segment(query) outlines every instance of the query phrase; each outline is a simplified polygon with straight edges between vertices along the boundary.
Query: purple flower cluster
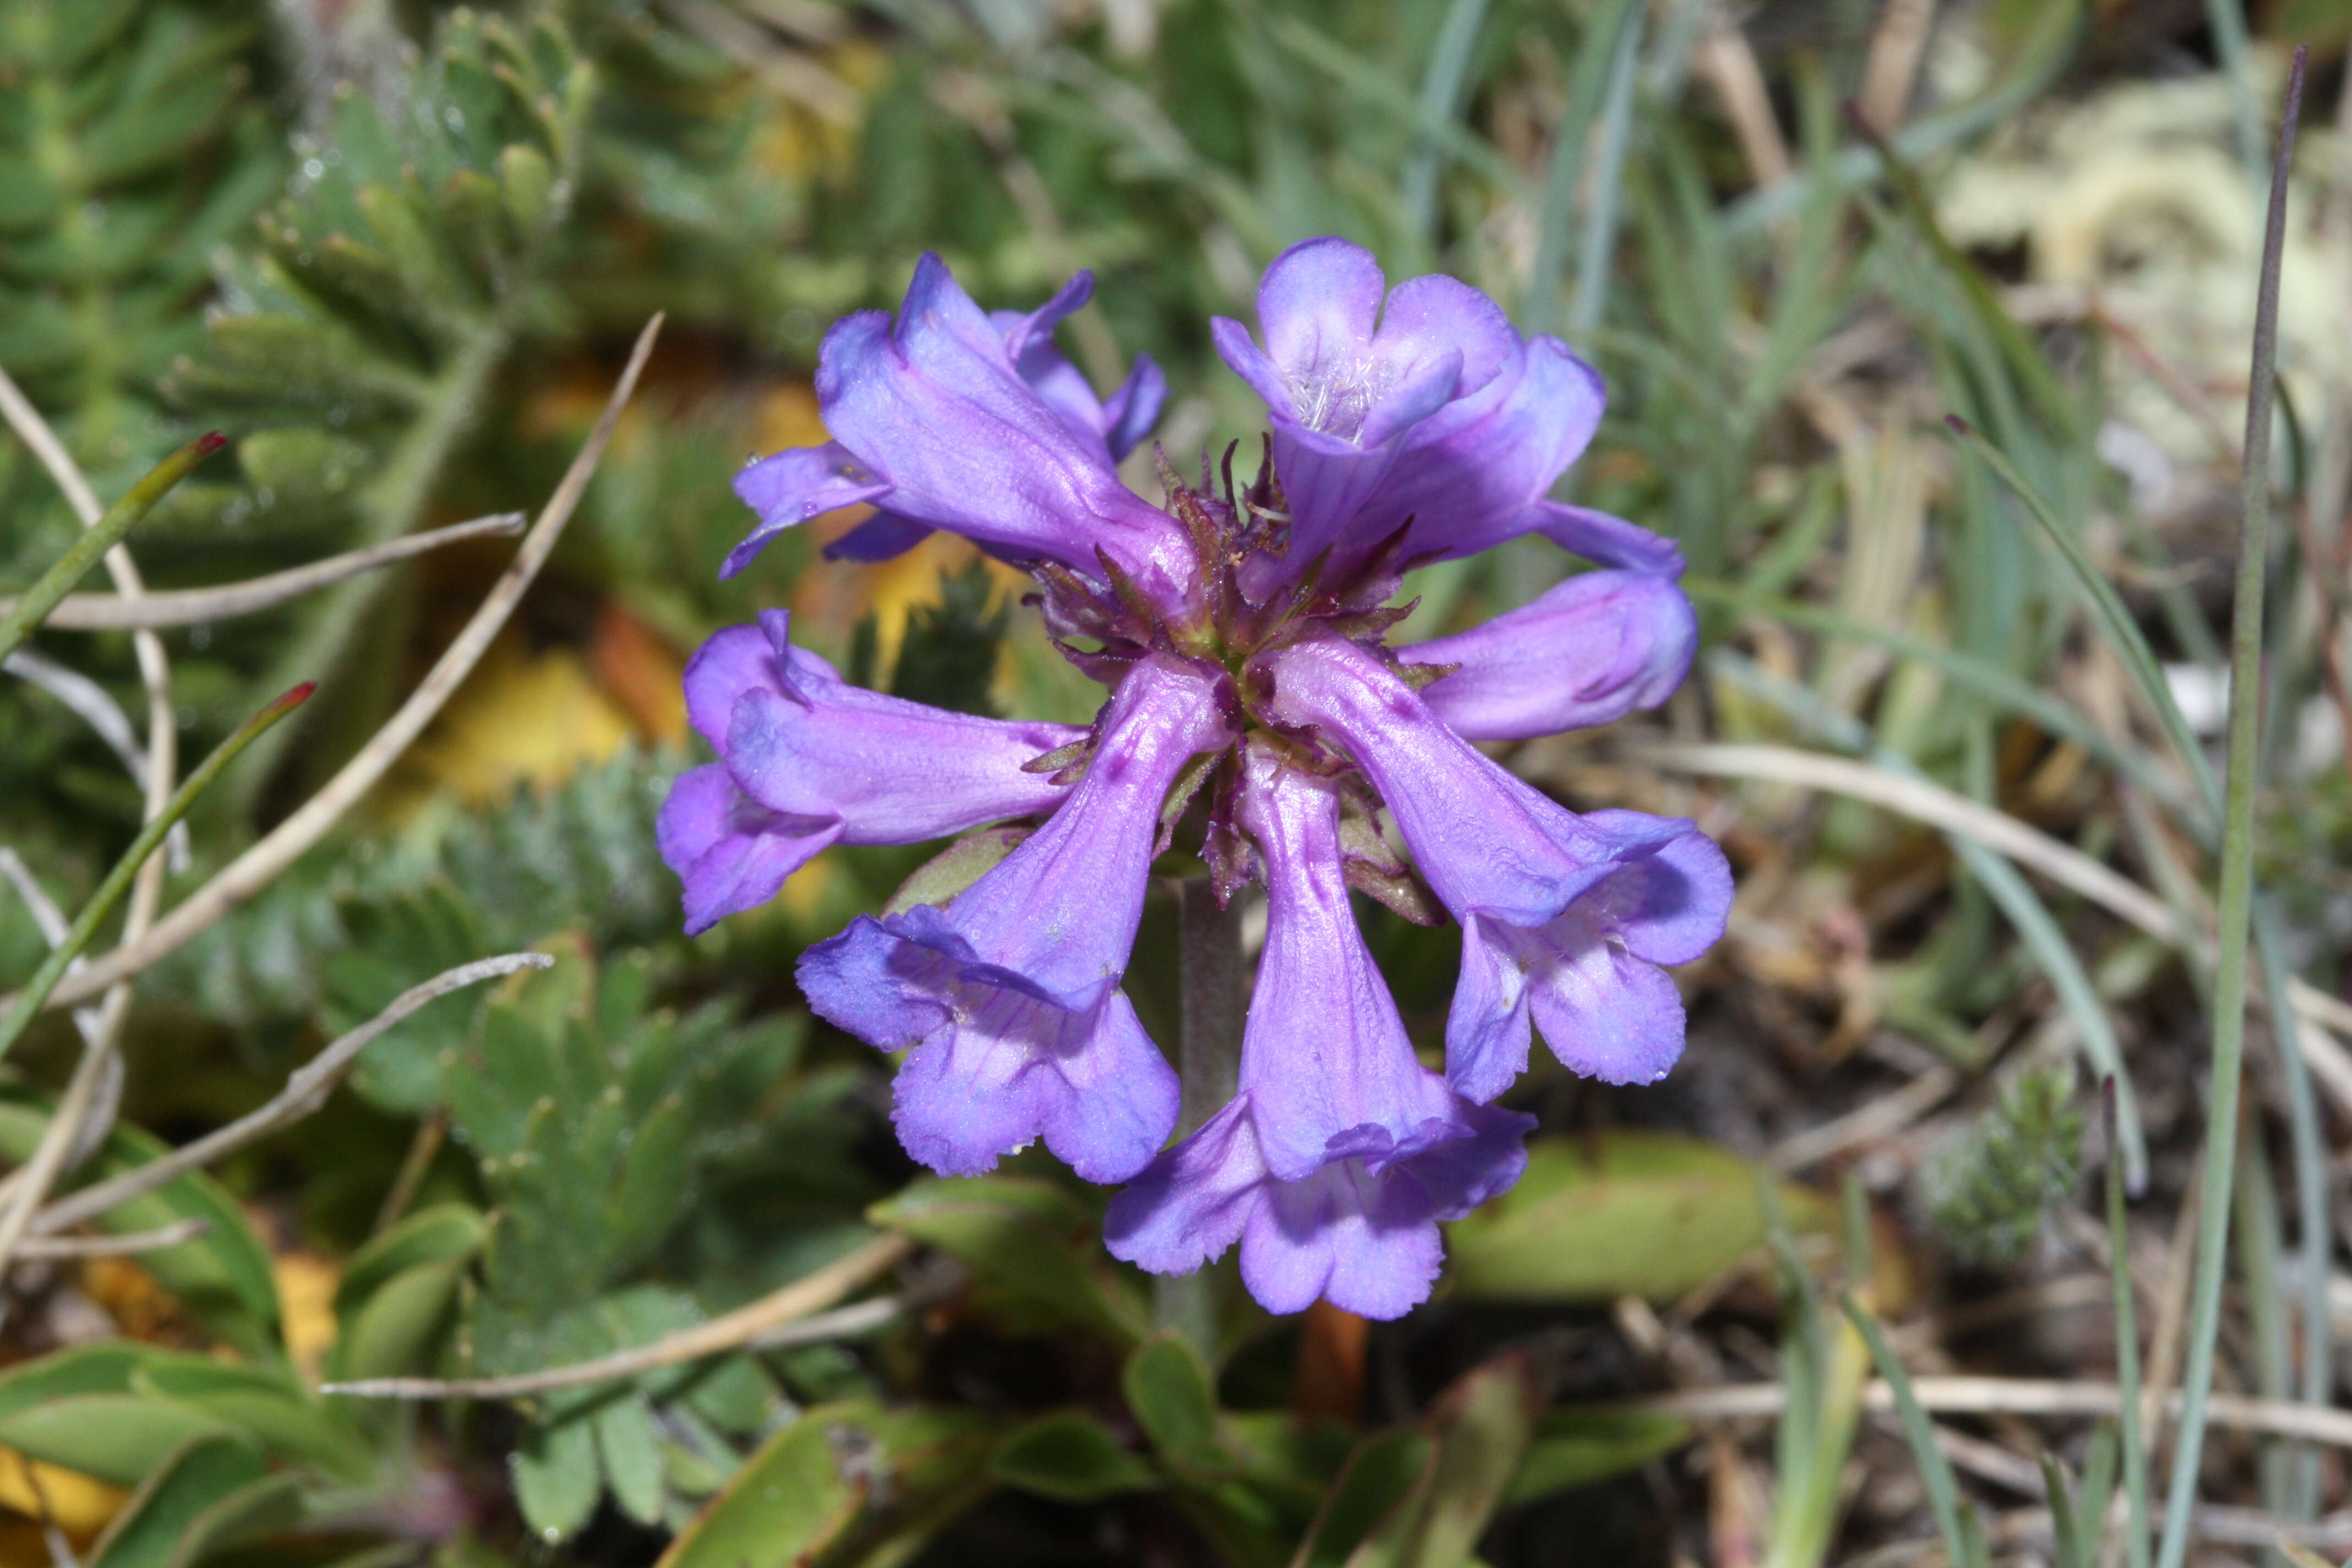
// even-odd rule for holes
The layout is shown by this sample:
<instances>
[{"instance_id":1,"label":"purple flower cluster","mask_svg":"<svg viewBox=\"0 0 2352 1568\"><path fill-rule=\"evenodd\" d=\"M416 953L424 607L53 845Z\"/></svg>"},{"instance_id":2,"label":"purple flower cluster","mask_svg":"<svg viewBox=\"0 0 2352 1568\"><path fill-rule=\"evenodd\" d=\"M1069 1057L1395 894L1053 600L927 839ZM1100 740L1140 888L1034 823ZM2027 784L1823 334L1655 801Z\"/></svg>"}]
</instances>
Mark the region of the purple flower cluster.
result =
<instances>
[{"instance_id":1,"label":"purple flower cluster","mask_svg":"<svg viewBox=\"0 0 2352 1568\"><path fill-rule=\"evenodd\" d=\"M1569 1068L1615 1084L1655 1081L1681 1054L1684 1009L1664 967L1696 959L1724 930L1731 881L1722 853L1689 822L1623 811L1571 814L1473 745L1602 723L1663 701L1685 674L1696 636L1673 544L1626 521L1546 499L1599 423L1601 384L1558 339L1521 337L1484 294L1443 276L1387 284L1367 251L1327 237L1286 251L1260 284L1262 345L1237 321L1213 323L1220 354L1266 402L1269 456L1248 485L1168 482L1163 507L1127 490L1113 466L1155 422L1164 385L1147 360L1106 403L1052 346L1053 325L1088 296L1083 273L1036 312L986 314L927 256L898 316L853 314L827 334L815 384L832 441L755 461L736 486L761 522L726 564L731 574L782 529L854 502L877 508L830 553L880 560L944 529L1031 573L1055 646L1110 693L1090 729L970 718L856 689L790 640L781 612L712 637L686 673L690 717L721 758L679 778L660 817L661 850L683 879L689 931L761 903L826 845L912 843L987 826L999 857L951 899L863 918L803 956L799 979L817 1013L882 1050L907 1050L893 1094L903 1144L935 1172L973 1175L1038 1138L1087 1180L1121 1184L1106 1225L1111 1251L1154 1272L1186 1272L1238 1243L1244 1281L1270 1310L1299 1310L1316 1300L1389 1319L1425 1300L1442 1263L1437 1221L1461 1216L1517 1180L1531 1119L1492 1105L1526 1067L1535 1028ZM1262 884L1267 921L1233 1101L1173 1147L1180 1085L1121 989L1154 859L1194 805L1220 898ZM1532 532L1600 565L1465 634L1391 648L1401 573ZM1357 928L1351 889L1417 914L1432 896L1465 936L1442 1073L1423 1065Z\"/></svg>"}]
</instances>

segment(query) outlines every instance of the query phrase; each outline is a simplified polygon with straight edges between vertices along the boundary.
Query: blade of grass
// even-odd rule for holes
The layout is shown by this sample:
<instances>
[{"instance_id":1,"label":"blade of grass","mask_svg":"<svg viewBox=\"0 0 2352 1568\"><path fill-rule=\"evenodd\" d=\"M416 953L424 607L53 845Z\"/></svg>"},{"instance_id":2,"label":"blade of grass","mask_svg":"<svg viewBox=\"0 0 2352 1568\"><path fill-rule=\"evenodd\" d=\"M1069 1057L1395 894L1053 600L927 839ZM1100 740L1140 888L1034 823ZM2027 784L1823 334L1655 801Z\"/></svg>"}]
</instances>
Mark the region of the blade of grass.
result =
<instances>
[{"instance_id":1,"label":"blade of grass","mask_svg":"<svg viewBox=\"0 0 2352 1568\"><path fill-rule=\"evenodd\" d=\"M2120 746L2063 700L1963 650L1848 617L1832 610L1799 601L1760 594L1734 584L1685 575L1681 584L1689 597L1702 604L1720 604L1849 640L1865 642L1905 658L1926 664L2002 710L2033 721L2054 738L2067 740L2169 805L2186 805L2176 780L2153 770L2150 757Z\"/></svg>"},{"instance_id":2,"label":"blade of grass","mask_svg":"<svg viewBox=\"0 0 2352 1568\"><path fill-rule=\"evenodd\" d=\"M2063 1467L2055 1457L2045 1450L2039 1456L2052 1525L2056 1568L2088 1568L2088 1557L2085 1552L2074 1499Z\"/></svg>"},{"instance_id":3,"label":"blade of grass","mask_svg":"<svg viewBox=\"0 0 2352 1568\"><path fill-rule=\"evenodd\" d=\"M1581 233L1576 289L1567 319L1570 333L1581 340L1599 325L1605 308L1617 234L1621 189L1631 133L1642 36L1647 6L1634 5L1617 34L1597 129L1591 198Z\"/></svg>"},{"instance_id":4,"label":"blade of grass","mask_svg":"<svg viewBox=\"0 0 2352 1568\"><path fill-rule=\"evenodd\" d=\"M1561 320L1562 287L1571 216L1585 172L1585 159L1591 131L1611 85L1610 68L1622 52L1621 39L1633 29L1640 7L1635 0L1604 0L1585 26L1557 129L1537 213L1538 244L1521 316L1530 332L1552 331Z\"/></svg>"},{"instance_id":5,"label":"blade of grass","mask_svg":"<svg viewBox=\"0 0 2352 1568\"><path fill-rule=\"evenodd\" d=\"M1972 101L1914 121L1895 134L1890 143L1904 159L1917 160L1953 145L1998 122L2041 94L2070 64L2090 9L2079 0L2042 5L2032 32L2011 71ZM1727 227L1737 237L1756 233L1801 207L1822 181L1846 191L1868 182L1878 164L1875 153L1857 146L1814 169L1745 195L1727 209Z\"/></svg>"},{"instance_id":6,"label":"blade of grass","mask_svg":"<svg viewBox=\"0 0 2352 1568\"><path fill-rule=\"evenodd\" d=\"M2095 1568L2104 1546L2105 1529L2116 1480L2117 1441L2116 1426L2108 1420L2095 1425L2085 1458L2076 1511L2083 1526L2083 1555L2076 1568Z\"/></svg>"},{"instance_id":7,"label":"blade of grass","mask_svg":"<svg viewBox=\"0 0 2352 1568\"><path fill-rule=\"evenodd\" d=\"M39 626L58 603L123 539L194 466L226 445L226 437L215 433L201 437L168 456L85 530L47 572L0 616L0 658L16 649Z\"/></svg>"},{"instance_id":8,"label":"blade of grass","mask_svg":"<svg viewBox=\"0 0 2352 1568\"><path fill-rule=\"evenodd\" d=\"M31 980L18 992L7 1014L0 1019L0 1057L4 1057L47 1000L69 966L128 889L140 868L162 843L172 825L182 817L208 785L245 749L308 699L315 688L306 683L281 696L240 727L191 773L162 812L148 822L74 920L64 940L53 948Z\"/></svg>"},{"instance_id":9,"label":"blade of grass","mask_svg":"<svg viewBox=\"0 0 2352 1568\"><path fill-rule=\"evenodd\" d=\"M1329 77L1337 85L1370 107L1382 112L1403 114L1415 130L1509 197L1523 201L1534 195L1524 176L1485 140L1466 129L1450 116L1431 114L1418 97L1385 71L1306 23L1288 17L1273 17L1266 20L1264 35L1279 48Z\"/></svg>"},{"instance_id":10,"label":"blade of grass","mask_svg":"<svg viewBox=\"0 0 2352 1568\"><path fill-rule=\"evenodd\" d=\"M1947 1549L1955 1563L1970 1561L1960 1520L1961 1500L1953 1470L1935 1441L1932 1423L1917 1399L1907 1373L1873 1316L1848 1291L1840 1298L1845 1315L1861 1335L1883 1380L1887 1384L1904 1432L1927 1492L1930 1509Z\"/></svg>"},{"instance_id":11,"label":"blade of grass","mask_svg":"<svg viewBox=\"0 0 2352 1568\"><path fill-rule=\"evenodd\" d=\"M2072 532L2063 527L2048 503L2003 454L1958 415L1947 414L1946 424L2017 495L2073 573L2094 614L2194 779L2210 813L2217 809L2221 796L2202 748L2173 695L2147 638L2120 598Z\"/></svg>"},{"instance_id":12,"label":"blade of grass","mask_svg":"<svg viewBox=\"0 0 2352 1568\"><path fill-rule=\"evenodd\" d=\"M2244 12L2238 0L2206 0L2205 10L2218 60L2230 89L2234 131L2240 155L2249 174L2258 176L2263 164L2259 110L2251 69L2248 26Z\"/></svg>"},{"instance_id":13,"label":"blade of grass","mask_svg":"<svg viewBox=\"0 0 2352 1568\"><path fill-rule=\"evenodd\" d=\"M2129 1568L2148 1568L2152 1537L2148 1494L2148 1453L2142 1428L2142 1384L2136 1306L2125 1205L2128 1190L2120 1142L2116 1135L2116 1085L2112 1078L2102 1084L2103 1102L2108 1133L2105 1193L2105 1214L2109 1240L2118 1395L2117 1430L2126 1502L2126 1549Z\"/></svg>"},{"instance_id":14,"label":"blade of grass","mask_svg":"<svg viewBox=\"0 0 2352 1568\"><path fill-rule=\"evenodd\" d=\"M1453 122L1461 111L1465 82L1480 26L1487 8L1487 0L1452 0L1436 37L1422 82L1419 102L1423 119ZM1436 190L1444 167L1446 151L1434 139L1424 136L1412 153L1400 179L1399 202L1413 231L1433 245Z\"/></svg>"},{"instance_id":15,"label":"blade of grass","mask_svg":"<svg viewBox=\"0 0 2352 1568\"><path fill-rule=\"evenodd\" d=\"M2300 1226L2302 1356L2296 1394L2305 1403L2326 1405L2332 1395L2335 1358L2328 1288L2335 1230L2329 1152L2309 1063L2305 1054L2305 1029L2293 1005L2294 987L2273 906L2258 896L2253 908L2255 947L2271 1007L2271 1031L2278 1050L2288 1112L2290 1148ZM2307 1519L2316 1516L2321 1479L2319 1451L2307 1444L2294 1447L2286 1511L2293 1517Z\"/></svg>"},{"instance_id":16,"label":"blade of grass","mask_svg":"<svg viewBox=\"0 0 2352 1568\"><path fill-rule=\"evenodd\" d=\"M2137 1108L2120 1047L2097 990L2046 905L2017 868L2000 854L1960 833L1946 832L1945 838L1969 874L2000 909L2057 993L2094 1076L2120 1083L2120 1130L2135 1191L2146 1177L2146 1149ZM1710 656L1708 668L1782 710L1830 743L1862 756L1887 773L1925 781L1927 775L1907 759L1881 745L1863 721L1829 708L1811 690L1770 673L1730 650L1719 649Z\"/></svg>"},{"instance_id":17,"label":"blade of grass","mask_svg":"<svg viewBox=\"0 0 2352 1568\"><path fill-rule=\"evenodd\" d=\"M2228 1247L2243 1052L2248 965L2253 896L2252 868L2260 689L2270 523L2270 459L2280 269L2284 245L2288 172L2300 108L2307 51L2298 46L2290 75L2273 166L2252 343L2242 479L2242 528L2232 609L2231 694L2219 899L2219 947L2204 1184L2181 1418L2176 1438L2158 1568L2180 1568L2188 1551L2216 1352Z\"/></svg>"}]
</instances>

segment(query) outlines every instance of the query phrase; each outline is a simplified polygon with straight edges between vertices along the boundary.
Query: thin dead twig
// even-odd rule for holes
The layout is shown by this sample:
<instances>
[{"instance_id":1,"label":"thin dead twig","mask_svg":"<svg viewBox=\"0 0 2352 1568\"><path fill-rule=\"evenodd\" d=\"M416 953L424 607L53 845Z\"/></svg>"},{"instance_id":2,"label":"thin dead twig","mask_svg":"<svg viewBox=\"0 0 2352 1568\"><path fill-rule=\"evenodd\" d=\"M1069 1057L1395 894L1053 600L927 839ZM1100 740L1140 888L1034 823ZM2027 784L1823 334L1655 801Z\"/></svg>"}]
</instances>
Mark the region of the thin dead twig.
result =
<instances>
[{"instance_id":1,"label":"thin dead twig","mask_svg":"<svg viewBox=\"0 0 2352 1568\"><path fill-rule=\"evenodd\" d=\"M60 984L49 997L49 1006L73 1004L141 971L184 944L266 887L327 833L388 772L468 674L535 577L581 500L648 357L663 320L657 313L642 331L602 416L510 563L471 618L410 697L373 737L317 794L162 920L141 941L127 942Z\"/></svg>"},{"instance_id":2,"label":"thin dead twig","mask_svg":"<svg viewBox=\"0 0 2352 1568\"><path fill-rule=\"evenodd\" d=\"M121 1234L79 1237L27 1237L19 1242L15 1254L19 1260L56 1260L131 1256L165 1249L202 1237L211 1230L210 1221L201 1218L189 1218L152 1229Z\"/></svg>"},{"instance_id":3,"label":"thin dead twig","mask_svg":"<svg viewBox=\"0 0 2352 1568\"><path fill-rule=\"evenodd\" d=\"M373 1398L425 1399L462 1397L507 1399L635 1375L745 1346L825 1309L909 1256L914 1243L901 1235L880 1237L827 1266L752 1303L700 1325L637 1348L587 1362L510 1376L465 1379L392 1378L322 1385L321 1393Z\"/></svg>"},{"instance_id":4,"label":"thin dead twig","mask_svg":"<svg viewBox=\"0 0 2352 1568\"><path fill-rule=\"evenodd\" d=\"M554 960L542 953L520 952L483 959L453 968L403 993L373 1019L336 1039L289 1077L284 1089L268 1103L225 1127L159 1158L65 1197L41 1212L32 1223L33 1233L47 1235L84 1222L203 1167L317 1110L363 1048L430 1001L467 986L522 970L549 968Z\"/></svg>"},{"instance_id":5,"label":"thin dead twig","mask_svg":"<svg viewBox=\"0 0 2352 1568\"><path fill-rule=\"evenodd\" d=\"M73 593L58 602L43 625L68 630L148 629L184 626L256 613L348 578L467 540L520 533L528 519L524 512L503 512L424 531L239 583L203 588L152 591L136 598L107 594ZM0 597L0 615L13 607L14 598Z\"/></svg>"},{"instance_id":6,"label":"thin dead twig","mask_svg":"<svg viewBox=\"0 0 2352 1568\"><path fill-rule=\"evenodd\" d=\"M106 989L94 1028L85 1030L85 1052L54 1125L0 1215L0 1278L5 1276L5 1260L56 1176L77 1163L104 1133L119 1109L121 1071L113 1051L129 1010L132 992L127 974ZM169 659L160 638L150 629L133 632L134 654L148 700L148 732L142 782L142 819L150 824L165 812L176 789L177 731ZM0 415L36 453L86 530L97 526L103 513L93 489L47 423L4 370L0 372ZM165 879L175 857L170 853L151 857L138 870L117 948L133 946L149 933L161 906ZM116 543L103 558L121 599L134 605L145 597L144 582L126 544ZM176 858L184 863L187 853L183 831Z\"/></svg>"}]
</instances>

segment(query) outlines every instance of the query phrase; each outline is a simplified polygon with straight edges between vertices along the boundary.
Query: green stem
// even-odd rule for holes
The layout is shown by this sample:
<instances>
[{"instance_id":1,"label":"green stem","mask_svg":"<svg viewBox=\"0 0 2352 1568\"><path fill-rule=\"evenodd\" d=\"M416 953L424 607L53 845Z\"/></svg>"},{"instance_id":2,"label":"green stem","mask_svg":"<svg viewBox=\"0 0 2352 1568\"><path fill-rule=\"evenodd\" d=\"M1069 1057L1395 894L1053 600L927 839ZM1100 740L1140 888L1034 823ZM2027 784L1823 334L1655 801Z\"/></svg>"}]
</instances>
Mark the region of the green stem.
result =
<instances>
[{"instance_id":1,"label":"green stem","mask_svg":"<svg viewBox=\"0 0 2352 1568\"><path fill-rule=\"evenodd\" d=\"M1236 1092L1244 1015L1244 977L1239 903L1220 909L1210 879L1197 876L1177 884L1180 1005L1178 1067L1182 1093L1178 1136L1187 1137L1230 1101ZM1151 1308L1154 1328L1181 1333L1214 1366L1217 1321L1217 1276L1210 1266L1186 1275L1157 1278Z\"/></svg>"},{"instance_id":2,"label":"green stem","mask_svg":"<svg viewBox=\"0 0 2352 1568\"><path fill-rule=\"evenodd\" d=\"M47 998L130 887L139 869L161 844L173 825L179 820L214 779L252 742L309 698L315 688L307 683L288 691L239 728L193 772L160 814L151 818L76 918L63 940L56 945L29 982L16 994L15 1004L0 1021L0 1056L4 1056L47 1002Z\"/></svg>"},{"instance_id":3,"label":"green stem","mask_svg":"<svg viewBox=\"0 0 2352 1568\"><path fill-rule=\"evenodd\" d=\"M2126 1504L2126 1549L2129 1568L2148 1568L2150 1547L2147 1450L2141 1421L2141 1374L2135 1289L2131 1272L2129 1236L2126 1217L2126 1176L2116 1121L2116 1085L2111 1079L2104 1086L2107 1131L2105 1211L2110 1245L2117 1387L2119 1391L2118 1428ZM2104 1511L2107 1505L2105 1497L2093 1497L2090 1504Z\"/></svg>"},{"instance_id":4,"label":"green stem","mask_svg":"<svg viewBox=\"0 0 2352 1568\"><path fill-rule=\"evenodd\" d=\"M109 550L122 540L195 464L225 446L224 437L208 433L165 458L88 529L84 531L31 588L0 619L0 659L20 646L84 575L95 568Z\"/></svg>"},{"instance_id":5,"label":"green stem","mask_svg":"<svg viewBox=\"0 0 2352 1568\"><path fill-rule=\"evenodd\" d=\"M2287 179L2304 81L2306 51L2298 47L2287 90L2272 183L2254 331L2242 477L2242 530L2232 606L2231 698L2221 871L2213 1051L2200 1232L2180 1423L2174 1449L2158 1568L2181 1568L2188 1550L2215 1360L2228 1247L2242 1083L2252 894L2252 858L2259 739L2258 713L2270 525L2270 463L2280 267L2284 243Z\"/></svg>"}]
</instances>

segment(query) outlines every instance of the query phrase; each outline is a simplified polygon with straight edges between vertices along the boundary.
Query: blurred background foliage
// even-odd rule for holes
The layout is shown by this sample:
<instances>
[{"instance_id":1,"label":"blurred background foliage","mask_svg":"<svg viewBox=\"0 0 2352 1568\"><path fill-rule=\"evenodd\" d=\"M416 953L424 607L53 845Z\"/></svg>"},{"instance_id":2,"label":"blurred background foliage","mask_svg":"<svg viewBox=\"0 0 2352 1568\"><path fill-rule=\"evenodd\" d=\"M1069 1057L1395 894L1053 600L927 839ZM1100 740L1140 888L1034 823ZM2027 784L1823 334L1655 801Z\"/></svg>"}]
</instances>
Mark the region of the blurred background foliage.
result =
<instances>
[{"instance_id":1,"label":"blurred background foliage","mask_svg":"<svg viewBox=\"0 0 2352 1568\"><path fill-rule=\"evenodd\" d=\"M2081 1085L2122 1066L2144 1194L2128 1223L2152 1314L2189 1209L2202 1088L2196 968L2065 888L1914 819L1800 787L1723 782L1660 745L1758 743L1860 760L2106 858L2194 920L2210 879L2210 822L2063 559L1941 419L1958 414L2011 460L2116 590L2163 665L2168 701L2216 734L2266 134L2289 41L2318 50L2285 267L2281 471L2297 521L2273 582L2262 871L2286 962L2331 994L2352 931L2340 638L2352 441L2352 153L2336 111L2352 13L2336 0L551 0L446 10L388 0L7 0L0 5L0 357L104 498L206 429L232 454L199 468L133 538L151 587L226 583L493 511L537 508L602 407L634 334L668 315L652 365L551 563L451 704L333 837L145 978L125 1035L121 1116L68 1187L151 1163L274 1093L323 1040L365 1022L404 987L489 952L534 946L549 973L433 1004L362 1056L348 1088L302 1121L96 1222L110 1232L201 1221L205 1234L132 1257L19 1260L9 1279L0 1367L0 1563L1825 1563L1920 1535L1930 1507L1891 1430L1857 1422L1863 1342L1825 1326L1836 1289L1915 1318L1909 1347L1943 1369L2101 1381L2106 1235L2083 1210L2085 1149L2116 1136ZM1084 721L1093 690L1013 611L1021 581L940 536L882 566L824 565L815 547L854 519L803 529L722 584L715 569L748 523L729 480L747 457L823 438L810 383L819 339L837 315L888 306L933 248L991 306L1029 305L1080 266L1098 276L1063 341L1099 385L1148 352L1172 394L1159 436L1178 462L1255 431L1247 392L1209 352L1211 314L1248 315L1256 272L1277 249L1337 232L1374 248L1395 278L1442 268L1566 336L1607 374L1610 411L1574 495L1675 535L1691 562L1707 647L1664 713L1515 750L1511 761L1570 803L1696 816L1742 876L1730 938L1686 975L1693 1042L1684 1067L1654 1089L1582 1083L1539 1056L1512 1102L1541 1115L1528 1178L1454 1231L1439 1299L1393 1325L1323 1311L1274 1322L1235 1299L1214 1364L1150 1334L1140 1280L1095 1242L1102 1198L1039 1161L972 1183L914 1179L887 1125L886 1068L811 1020L789 979L799 950L880 903L922 851L836 850L795 877L772 908L688 942L651 817L668 778L691 758L678 683L686 656L717 628L788 606L794 636L872 682L965 710ZM510 547L495 538L427 554L259 613L169 632L182 755L200 755L268 695L305 678L323 693L197 805L187 890L285 816L367 741L474 610ZM67 910L77 907L139 821L141 792L90 714L142 710L131 638L122 632L46 632L0 685L0 843ZM2294 1349L2325 1333L2274 1266L2297 1247L2338 1274L2331 1213L2344 1169L2319 1140L2352 1103L2284 1051L2260 1051L2227 1348L2233 1386L2283 1397ZM925 1250L832 1330L520 1397L393 1405L314 1392L320 1379L525 1373L635 1348L739 1309L892 1235ZM1411 637L1438 635L1540 593L1569 565L1532 540L1416 574ZM26 448L0 441L0 585L28 584L79 531ZM1454 942L1366 907L1367 926L1420 1041L1433 1049L1453 980ZM1607 1401L1779 1375L1790 1393L1777 1442ZM8 1063L0 1155L30 1158L72 1049L53 1013ZM2310 1513L2322 1476L2241 1444L2213 1456L2209 1490L2273 1518ZM2036 1442L2096 1470L2096 1441L2012 1423L1961 1435L2011 1510ZM1131 979L1140 1010L1172 1038L1171 914L1155 901ZM0 971L12 983L47 943L31 905L0 895Z\"/></svg>"}]
</instances>

